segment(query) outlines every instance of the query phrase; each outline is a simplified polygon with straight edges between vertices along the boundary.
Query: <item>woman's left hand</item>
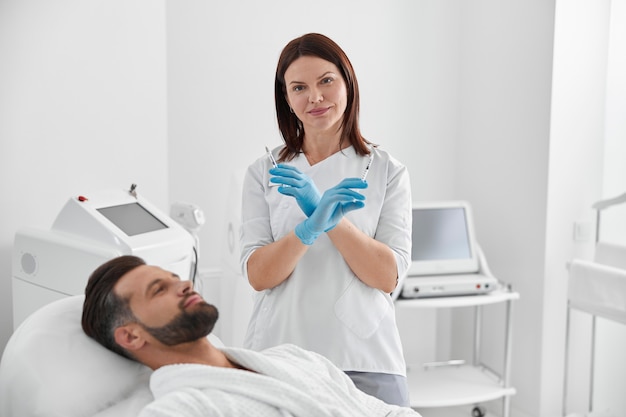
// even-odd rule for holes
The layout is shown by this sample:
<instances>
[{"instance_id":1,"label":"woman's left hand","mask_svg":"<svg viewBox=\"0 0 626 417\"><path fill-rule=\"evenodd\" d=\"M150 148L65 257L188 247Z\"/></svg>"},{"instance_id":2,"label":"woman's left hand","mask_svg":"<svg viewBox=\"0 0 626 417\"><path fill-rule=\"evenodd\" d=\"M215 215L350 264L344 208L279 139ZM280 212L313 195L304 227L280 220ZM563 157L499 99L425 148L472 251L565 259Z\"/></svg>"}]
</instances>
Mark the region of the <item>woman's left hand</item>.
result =
<instances>
[{"instance_id":1,"label":"woman's left hand","mask_svg":"<svg viewBox=\"0 0 626 417\"><path fill-rule=\"evenodd\" d=\"M337 185L324 192L317 207L311 216L296 226L295 231L296 236L306 245L311 245L321 233L331 231L343 217L349 212L364 207L365 196L352 188L363 189L367 188L367 183L358 178L346 178Z\"/></svg>"}]
</instances>

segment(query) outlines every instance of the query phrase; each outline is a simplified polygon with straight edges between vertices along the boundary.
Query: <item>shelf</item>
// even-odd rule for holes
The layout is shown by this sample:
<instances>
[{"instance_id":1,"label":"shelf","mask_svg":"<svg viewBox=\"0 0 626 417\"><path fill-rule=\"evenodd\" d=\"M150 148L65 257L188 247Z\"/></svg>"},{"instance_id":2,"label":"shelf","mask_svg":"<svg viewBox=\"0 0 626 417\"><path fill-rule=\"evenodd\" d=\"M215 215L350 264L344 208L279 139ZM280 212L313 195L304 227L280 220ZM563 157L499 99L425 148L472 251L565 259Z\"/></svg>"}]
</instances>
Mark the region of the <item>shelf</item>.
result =
<instances>
[{"instance_id":1,"label":"shelf","mask_svg":"<svg viewBox=\"0 0 626 417\"><path fill-rule=\"evenodd\" d=\"M504 363L502 375L497 375L483 367L468 365L447 366L424 369L421 365L407 368L407 377L411 407L415 409L424 409L447 408L468 405L475 405L495 400L502 399L502 417L510 417L510 397L517 392L509 383L510 370L512 301L519 299L520 295L505 285L501 286L486 294L476 295L410 299L399 299L395 301L396 309L476 307L474 318L474 360L477 364L480 359L480 332L483 312L481 306L500 303L506 304Z\"/></svg>"},{"instance_id":2,"label":"shelf","mask_svg":"<svg viewBox=\"0 0 626 417\"><path fill-rule=\"evenodd\" d=\"M424 408L414 409L423 417L467 417L472 416L472 412L474 405L468 406L447 407L437 408Z\"/></svg>"},{"instance_id":3,"label":"shelf","mask_svg":"<svg viewBox=\"0 0 626 417\"><path fill-rule=\"evenodd\" d=\"M515 394L515 388L509 387L502 387L495 376L482 368L466 365L461 366L440 368L425 370L410 367L407 372L407 379L409 388L411 407L416 408L447 407L470 404L477 404L498 399Z\"/></svg>"},{"instance_id":4,"label":"shelf","mask_svg":"<svg viewBox=\"0 0 626 417\"><path fill-rule=\"evenodd\" d=\"M458 296L408 299L397 299L395 302L396 308L433 308L456 307L461 307L482 305L493 304L509 300L515 300L519 298L519 293L510 291L505 289L498 289L486 294L480 295Z\"/></svg>"}]
</instances>

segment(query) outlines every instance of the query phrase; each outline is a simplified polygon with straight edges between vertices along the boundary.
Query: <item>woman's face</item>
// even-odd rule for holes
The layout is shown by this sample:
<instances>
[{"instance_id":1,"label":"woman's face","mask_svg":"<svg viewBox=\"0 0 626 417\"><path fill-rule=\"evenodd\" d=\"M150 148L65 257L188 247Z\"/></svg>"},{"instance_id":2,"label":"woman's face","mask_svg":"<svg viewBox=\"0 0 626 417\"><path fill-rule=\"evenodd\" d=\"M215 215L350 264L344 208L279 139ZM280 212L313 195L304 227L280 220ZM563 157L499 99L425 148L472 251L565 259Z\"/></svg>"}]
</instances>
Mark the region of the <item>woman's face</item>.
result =
<instances>
[{"instance_id":1,"label":"woman's face","mask_svg":"<svg viewBox=\"0 0 626 417\"><path fill-rule=\"evenodd\" d=\"M310 56L303 56L294 61L287 69L285 73L286 95L287 101L295 114L302 123L306 135L315 135L326 132L330 134L335 134L339 131L347 103L347 88L344 80L335 64L318 57Z\"/></svg>"}]
</instances>

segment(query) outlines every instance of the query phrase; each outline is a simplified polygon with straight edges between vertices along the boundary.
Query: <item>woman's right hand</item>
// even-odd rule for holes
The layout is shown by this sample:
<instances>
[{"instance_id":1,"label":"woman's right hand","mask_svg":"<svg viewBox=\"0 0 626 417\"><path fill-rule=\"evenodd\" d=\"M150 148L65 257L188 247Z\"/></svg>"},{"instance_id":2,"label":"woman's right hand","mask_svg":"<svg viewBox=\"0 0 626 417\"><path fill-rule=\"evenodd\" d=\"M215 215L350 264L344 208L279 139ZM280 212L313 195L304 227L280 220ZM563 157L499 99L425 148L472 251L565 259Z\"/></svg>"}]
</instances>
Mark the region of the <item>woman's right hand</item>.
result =
<instances>
[{"instance_id":1,"label":"woman's right hand","mask_svg":"<svg viewBox=\"0 0 626 417\"><path fill-rule=\"evenodd\" d=\"M270 169L269 173L274 176L269 180L273 183L280 184L278 190L281 194L294 197L305 215L308 217L314 212L318 205L321 197L319 192L312 179L293 166L278 163L277 167Z\"/></svg>"}]
</instances>

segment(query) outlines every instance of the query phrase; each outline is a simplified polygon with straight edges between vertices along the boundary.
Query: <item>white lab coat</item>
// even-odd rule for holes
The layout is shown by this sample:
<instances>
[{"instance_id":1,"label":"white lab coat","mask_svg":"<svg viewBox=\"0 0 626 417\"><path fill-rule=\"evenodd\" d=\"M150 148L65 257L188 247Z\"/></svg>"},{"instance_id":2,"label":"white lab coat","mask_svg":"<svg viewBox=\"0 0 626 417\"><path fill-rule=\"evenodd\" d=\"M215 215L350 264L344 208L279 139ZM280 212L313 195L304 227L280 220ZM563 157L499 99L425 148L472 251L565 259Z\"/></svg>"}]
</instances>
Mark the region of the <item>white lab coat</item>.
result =
<instances>
[{"instance_id":1,"label":"white lab coat","mask_svg":"<svg viewBox=\"0 0 626 417\"><path fill-rule=\"evenodd\" d=\"M283 343L292 343L323 355L344 371L374 372L405 375L405 363L395 319L394 305L389 295L366 285L355 276L326 234L322 234L304 255L289 278L276 287L256 293L254 308L244 344L248 349L261 350ZM383 150L375 147L373 160L367 179L369 187L360 191L366 196L365 207L347 214L347 218L363 232L388 245L395 254L399 277L404 275L410 262L411 240L411 201L408 169ZM248 168L243 187L242 222L242 267L247 280L247 260L254 250L281 238L306 218L294 198L280 194L275 186L269 186L270 159L266 156L257 160ZM321 193L348 177L360 177L369 159L358 155L350 146L311 167L303 153L288 163L297 167L312 179ZM272 151L277 157L278 148Z\"/></svg>"}]
</instances>

